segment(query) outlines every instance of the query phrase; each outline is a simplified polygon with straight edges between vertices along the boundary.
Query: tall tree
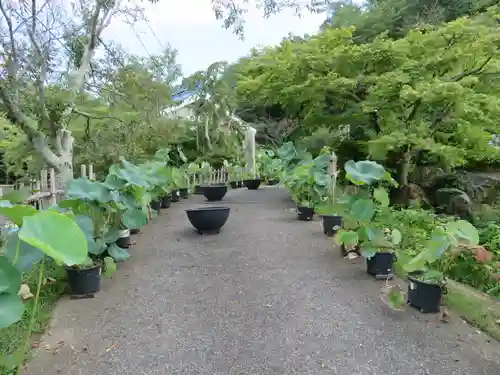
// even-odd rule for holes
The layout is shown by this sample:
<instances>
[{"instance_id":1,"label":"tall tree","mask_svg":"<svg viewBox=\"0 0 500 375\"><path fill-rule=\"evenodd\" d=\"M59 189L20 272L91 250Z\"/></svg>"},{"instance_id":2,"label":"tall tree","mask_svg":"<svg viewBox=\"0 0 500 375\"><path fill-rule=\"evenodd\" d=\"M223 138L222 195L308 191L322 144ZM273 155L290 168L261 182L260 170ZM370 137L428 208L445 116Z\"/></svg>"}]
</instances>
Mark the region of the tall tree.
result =
<instances>
[{"instance_id":1,"label":"tall tree","mask_svg":"<svg viewBox=\"0 0 500 375\"><path fill-rule=\"evenodd\" d=\"M66 9L60 4L46 2L41 5L34 0L16 3L0 1L0 10L3 16L1 41L4 51L4 77L0 85L0 97L9 120L20 128L26 135L29 141L46 162L60 173L64 183L73 178L73 138L68 127L69 122L78 104L78 99L89 73L91 60L98 46L100 36L115 14L120 10L114 2L81 0L71 4L74 11L70 17L65 16ZM66 97L63 110L56 114L49 106L47 100L47 86L55 80L61 80L61 89L65 91ZM82 47L76 60L68 59L65 51L61 49L66 37L75 37L74 30L84 30L85 34L81 37ZM60 66L68 65L68 72L61 71ZM35 89L30 88L35 83ZM79 22L74 21L78 16Z\"/></svg>"}]
</instances>

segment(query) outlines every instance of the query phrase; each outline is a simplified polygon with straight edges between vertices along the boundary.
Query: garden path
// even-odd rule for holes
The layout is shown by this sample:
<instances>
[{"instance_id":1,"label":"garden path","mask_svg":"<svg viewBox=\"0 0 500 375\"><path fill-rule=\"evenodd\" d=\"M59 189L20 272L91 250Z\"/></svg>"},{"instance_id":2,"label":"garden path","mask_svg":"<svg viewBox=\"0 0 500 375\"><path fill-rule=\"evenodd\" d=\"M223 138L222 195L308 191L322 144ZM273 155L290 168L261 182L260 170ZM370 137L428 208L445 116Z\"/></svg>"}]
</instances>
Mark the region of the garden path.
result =
<instances>
[{"instance_id":1,"label":"garden path","mask_svg":"<svg viewBox=\"0 0 500 375\"><path fill-rule=\"evenodd\" d=\"M52 327L25 373L31 375L174 375L178 374L201 375L280 375L297 374L380 375L498 375L500 371L500 345L459 320L446 324L433 315L424 315L412 309L402 312L390 311L378 297L379 282L366 275L362 261L352 265L341 257L322 233L319 222L298 222L285 192L271 187L255 191L239 190L229 192L222 203L232 208L230 219L218 236L200 236L194 233L183 210L204 203L201 195L180 203L176 203L134 237L133 258L121 265L114 278L104 280L101 292L93 299L74 301L63 299L56 309Z\"/></svg>"}]
</instances>

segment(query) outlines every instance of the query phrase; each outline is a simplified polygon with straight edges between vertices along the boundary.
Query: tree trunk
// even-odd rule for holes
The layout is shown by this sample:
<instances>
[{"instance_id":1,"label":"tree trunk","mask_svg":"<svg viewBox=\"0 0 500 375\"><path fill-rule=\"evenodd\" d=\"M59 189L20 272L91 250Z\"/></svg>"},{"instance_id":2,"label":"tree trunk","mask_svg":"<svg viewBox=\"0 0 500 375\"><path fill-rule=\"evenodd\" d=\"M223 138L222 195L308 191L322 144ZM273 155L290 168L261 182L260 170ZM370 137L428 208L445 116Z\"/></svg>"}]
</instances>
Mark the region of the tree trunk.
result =
<instances>
[{"instance_id":1,"label":"tree trunk","mask_svg":"<svg viewBox=\"0 0 500 375\"><path fill-rule=\"evenodd\" d=\"M403 158L401 162L400 177L400 183L401 187L403 187L408 186L409 182L409 177L411 166L411 153L412 152L408 151L403 154Z\"/></svg>"},{"instance_id":2,"label":"tree trunk","mask_svg":"<svg viewBox=\"0 0 500 375\"><path fill-rule=\"evenodd\" d=\"M207 145L208 150L211 151L212 151L212 146L210 137L209 132L209 119L207 115L205 118L205 125L204 132Z\"/></svg>"},{"instance_id":3,"label":"tree trunk","mask_svg":"<svg viewBox=\"0 0 500 375\"><path fill-rule=\"evenodd\" d=\"M52 139L56 153L51 148L45 137L41 134L37 138L33 139L33 145L35 149L43 158L48 165L54 168L59 175L61 180L62 188L66 189L67 185L73 178L73 145L74 139L72 136L70 131L66 129L62 129L57 132L56 137Z\"/></svg>"}]
</instances>

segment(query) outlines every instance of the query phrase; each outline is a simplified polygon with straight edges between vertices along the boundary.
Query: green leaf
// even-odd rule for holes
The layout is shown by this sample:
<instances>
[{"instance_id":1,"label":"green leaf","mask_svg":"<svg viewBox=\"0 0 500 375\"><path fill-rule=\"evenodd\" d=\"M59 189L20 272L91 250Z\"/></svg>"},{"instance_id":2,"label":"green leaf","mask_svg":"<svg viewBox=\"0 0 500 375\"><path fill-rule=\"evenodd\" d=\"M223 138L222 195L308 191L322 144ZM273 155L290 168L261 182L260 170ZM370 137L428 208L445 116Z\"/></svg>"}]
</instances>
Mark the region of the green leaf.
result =
<instances>
[{"instance_id":1,"label":"green leaf","mask_svg":"<svg viewBox=\"0 0 500 375\"><path fill-rule=\"evenodd\" d=\"M28 271L32 269L34 265L40 262L43 256L43 252L39 249L30 245L24 241L20 240L18 236L19 232L15 231L8 234L6 240L7 242L3 254L20 272L24 272ZM14 265L14 261L16 256L16 250L18 254L15 264ZM19 249L17 247L19 242Z\"/></svg>"},{"instance_id":2,"label":"green leaf","mask_svg":"<svg viewBox=\"0 0 500 375\"><path fill-rule=\"evenodd\" d=\"M20 349L15 352L11 354L7 355L4 355L0 354L0 368L2 368L6 370L8 374L10 374L9 370L10 371L14 370L19 364L23 362L25 353L22 349Z\"/></svg>"},{"instance_id":3,"label":"green leaf","mask_svg":"<svg viewBox=\"0 0 500 375\"><path fill-rule=\"evenodd\" d=\"M404 267L407 272L411 272L419 270L423 270L427 268L427 265L432 263L438 259L449 247L449 243L446 237L442 236L434 236L430 239L426 243L425 249L423 250L408 262Z\"/></svg>"},{"instance_id":4,"label":"green leaf","mask_svg":"<svg viewBox=\"0 0 500 375\"><path fill-rule=\"evenodd\" d=\"M374 189L373 194L374 199L379 202L381 206L386 207L388 207L390 202L389 197L387 190L381 187Z\"/></svg>"},{"instance_id":5,"label":"green leaf","mask_svg":"<svg viewBox=\"0 0 500 375\"><path fill-rule=\"evenodd\" d=\"M329 181L330 181L329 177L326 173L317 171L315 172L314 173L314 183L323 187L327 187L329 185Z\"/></svg>"},{"instance_id":6,"label":"green leaf","mask_svg":"<svg viewBox=\"0 0 500 375\"><path fill-rule=\"evenodd\" d=\"M28 187L24 187L19 189L13 190L6 194L2 196L1 195L1 200L5 200L8 201L13 204L23 203L26 199L32 195L32 191Z\"/></svg>"},{"instance_id":7,"label":"green leaf","mask_svg":"<svg viewBox=\"0 0 500 375\"><path fill-rule=\"evenodd\" d=\"M18 226L21 227L23 223L23 218L28 216L32 216L38 212L33 206L29 205L15 205L8 207L0 207L0 214L5 216L12 222Z\"/></svg>"},{"instance_id":8,"label":"green leaf","mask_svg":"<svg viewBox=\"0 0 500 375\"><path fill-rule=\"evenodd\" d=\"M106 250L107 246L105 242L102 239L98 238L94 239L90 238L87 238L87 240L88 252L93 255L98 256L99 256Z\"/></svg>"},{"instance_id":9,"label":"green leaf","mask_svg":"<svg viewBox=\"0 0 500 375\"><path fill-rule=\"evenodd\" d=\"M103 235L102 240L107 244L111 244L116 242L120 236L119 229L115 228L108 228L107 232Z\"/></svg>"},{"instance_id":10,"label":"green leaf","mask_svg":"<svg viewBox=\"0 0 500 375\"><path fill-rule=\"evenodd\" d=\"M22 302L20 297L16 294L0 294L0 329L8 327L13 324L20 320L24 312L24 306Z\"/></svg>"},{"instance_id":11,"label":"green leaf","mask_svg":"<svg viewBox=\"0 0 500 375\"><path fill-rule=\"evenodd\" d=\"M372 200L362 198L355 201L351 207L350 213L353 217L355 219L359 221L366 222L371 220L374 216L376 207Z\"/></svg>"},{"instance_id":12,"label":"green leaf","mask_svg":"<svg viewBox=\"0 0 500 375\"><path fill-rule=\"evenodd\" d=\"M347 231L342 229L337 232L337 233L335 237L335 242L339 245L343 244L346 246L355 246L358 242L358 236L357 232L351 231Z\"/></svg>"},{"instance_id":13,"label":"green leaf","mask_svg":"<svg viewBox=\"0 0 500 375\"><path fill-rule=\"evenodd\" d=\"M87 256L85 260L80 264L80 266L87 267L92 267L94 266L94 262L91 258Z\"/></svg>"},{"instance_id":14,"label":"green leaf","mask_svg":"<svg viewBox=\"0 0 500 375\"><path fill-rule=\"evenodd\" d=\"M113 258L111 257L104 257L104 276L111 276L115 271L116 273L117 268L116 264Z\"/></svg>"},{"instance_id":15,"label":"green leaf","mask_svg":"<svg viewBox=\"0 0 500 375\"><path fill-rule=\"evenodd\" d=\"M477 230L470 222L463 220L457 220L457 221L449 223L447 227L448 232L452 235L456 237L461 242L465 242L469 244L473 244L475 245L479 244L479 234Z\"/></svg>"},{"instance_id":16,"label":"green leaf","mask_svg":"<svg viewBox=\"0 0 500 375\"><path fill-rule=\"evenodd\" d=\"M392 286L390 290L388 291L387 296L387 302L389 306L390 307L398 310L403 308L406 304L405 293L401 290L399 286Z\"/></svg>"},{"instance_id":17,"label":"green leaf","mask_svg":"<svg viewBox=\"0 0 500 375\"><path fill-rule=\"evenodd\" d=\"M118 262L127 260L130 256L130 254L125 250L119 247L115 244L110 244L107 249L109 254L114 260Z\"/></svg>"},{"instance_id":18,"label":"green leaf","mask_svg":"<svg viewBox=\"0 0 500 375\"><path fill-rule=\"evenodd\" d=\"M391 241L393 245L397 245L401 242L402 238L402 236L401 232L397 229L392 229L391 234Z\"/></svg>"},{"instance_id":19,"label":"green leaf","mask_svg":"<svg viewBox=\"0 0 500 375\"><path fill-rule=\"evenodd\" d=\"M112 174L108 174L105 179L104 183L103 183L108 189L112 190L116 190L123 189L126 185L127 182L121 179L116 175Z\"/></svg>"},{"instance_id":20,"label":"green leaf","mask_svg":"<svg viewBox=\"0 0 500 375\"><path fill-rule=\"evenodd\" d=\"M361 252L362 256L368 259L374 257L377 252L378 251L374 248L369 247L365 246L364 245L361 249Z\"/></svg>"},{"instance_id":21,"label":"green leaf","mask_svg":"<svg viewBox=\"0 0 500 375\"><path fill-rule=\"evenodd\" d=\"M125 226L130 229L139 229L146 225L147 223L147 216L145 212L143 210L139 209L134 209L130 210L126 210L122 218L122 221Z\"/></svg>"},{"instance_id":22,"label":"green leaf","mask_svg":"<svg viewBox=\"0 0 500 375\"><path fill-rule=\"evenodd\" d=\"M0 255L0 294L2 293L17 294L19 290L21 283L21 274L12 264L6 257Z\"/></svg>"},{"instance_id":23,"label":"green leaf","mask_svg":"<svg viewBox=\"0 0 500 375\"><path fill-rule=\"evenodd\" d=\"M77 215L74 219L77 224L82 231L86 236L88 238L92 239L94 230L92 219L90 217L82 215Z\"/></svg>"},{"instance_id":24,"label":"green leaf","mask_svg":"<svg viewBox=\"0 0 500 375\"><path fill-rule=\"evenodd\" d=\"M356 184L370 184L383 178L387 174L383 166L373 161L366 160L355 162L352 160L347 161L344 167L347 175L346 177L352 182Z\"/></svg>"},{"instance_id":25,"label":"green leaf","mask_svg":"<svg viewBox=\"0 0 500 375\"><path fill-rule=\"evenodd\" d=\"M74 179L70 182L67 195L69 199L78 199L82 200L102 202L103 203L118 200L118 193L109 189L105 184L99 182L91 181L86 178L77 178L79 179Z\"/></svg>"},{"instance_id":26,"label":"green leaf","mask_svg":"<svg viewBox=\"0 0 500 375\"><path fill-rule=\"evenodd\" d=\"M81 264L87 257L88 251L87 242L84 234L75 221L63 214L52 211L42 211L32 216L25 218L23 226L19 232L19 238L30 245L39 249L57 262L61 262L69 266Z\"/></svg>"}]
</instances>

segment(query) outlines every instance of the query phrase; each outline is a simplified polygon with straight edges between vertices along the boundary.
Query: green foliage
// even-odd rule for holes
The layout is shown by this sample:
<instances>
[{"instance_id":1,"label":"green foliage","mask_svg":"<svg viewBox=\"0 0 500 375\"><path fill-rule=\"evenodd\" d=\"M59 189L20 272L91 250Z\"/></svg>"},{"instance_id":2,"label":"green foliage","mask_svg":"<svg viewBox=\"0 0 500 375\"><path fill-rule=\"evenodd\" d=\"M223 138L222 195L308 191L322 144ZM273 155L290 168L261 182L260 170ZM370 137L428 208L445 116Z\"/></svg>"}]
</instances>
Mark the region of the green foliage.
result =
<instances>
[{"instance_id":1,"label":"green foliage","mask_svg":"<svg viewBox=\"0 0 500 375\"><path fill-rule=\"evenodd\" d=\"M412 30L403 38L396 40L381 36L368 43L358 44L351 28L327 28L322 32L301 42L286 40L278 47L264 49L239 62L236 69L239 74L237 93L241 102L269 108L280 107L280 118L293 118L302 125L292 134L294 138L308 136L323 128L329 129L331 133L346 134L332 145L338 152L344 142L357 141L357 147L366 151L376 159L397 170L397 180L406 186L411 168L417 158L425 157L428 162L450 168L481 160L496 160L499 152L488 144L492 135L500 131L497 120L500 114L499 79L500 60L496 48L500 36L494 8L479 18L462 18L444 25L424 30Z\"/></svg>"},{"instance_id":2,"label":"green foliage","mask_svg":"<svg viewBox=\"0 0 500 375\"><path fill-rule=\"evenodd\" d=\"M46 256L66 265L72 265L82 263L87 256L87 245L84 235L71 217L54 211L45 211L36 213L28 212L21 206L12 205L8 213L8 217L21 218L20 222L22 226L19 231L15 231L7 236L6 250L0 253L0 297L1 301L0 328L5 328L21 319L24 312L24 307L18 295L19 288L21 284L21 270L31 267ZM16 207L19 207L19 212L16 212ZM17 268L18 261L21 266ZM34 263L29 264L27 260ZM4 206L6 201L2 201ZM23 216L24 212L28 215ZM40 252L44 253L41 257Z\"/></svg>"},{"instance_id":3,"label":"green foliage","mask_svg":"<svg viewBox=\"0 0 500 375\"><path fill-rule=\"evenodd\" d=\"M345 199L340 199L336 209L343 214L344 228L337 233L335 240L337 244L342 245L347 249L352 249L356 246L360 245L362 255L370 259L378 252L389 252L399 245L402 240L403 235L391 222L391 211L389 207L389 198L387 190L382 186L383 182L395 185L395 182L382 165L372 161L361 161L355 162L351 160L345 163L346 179L355 185L356 193ZM379 185L374 187L375 183Z\"/></svg>"},{"instance_id":4,"label":"green foliage","mask_svg":"<svg viewBox=\"0 0 500 375\"><path fill-rule=\"evenodd\" d=\"M422 0L388 0L368 1L368 6L361 5L349 0L333 3L333 14L322 27L346 27L352 25L356 27L355 38L361 42L371 41L378 35L385 33L392 38L398 39L404 37L411 28L420 28L424 29L432 25L451 21L460 17L472 15L485 10L486 8L495 4L496 0L438 0L434 1Z\"/></svg>"}]
</instances>

